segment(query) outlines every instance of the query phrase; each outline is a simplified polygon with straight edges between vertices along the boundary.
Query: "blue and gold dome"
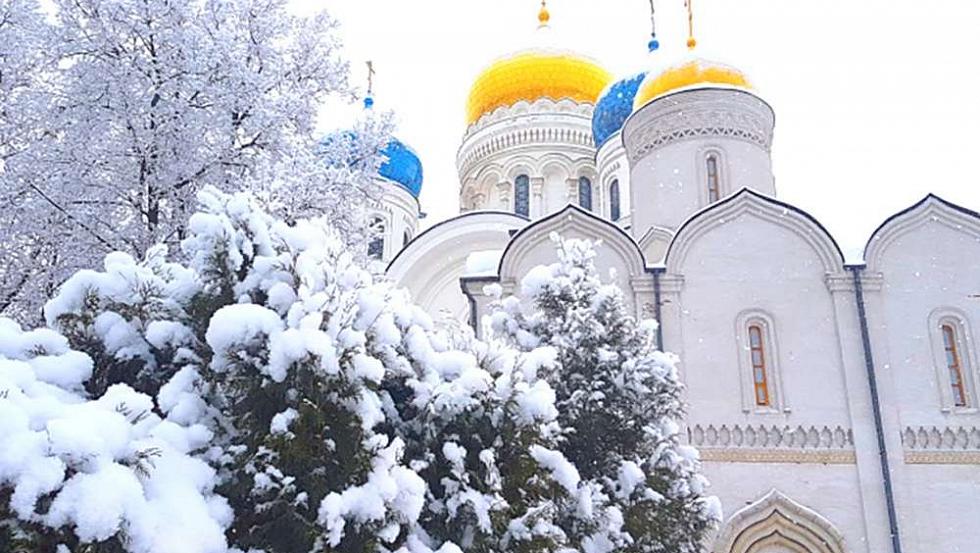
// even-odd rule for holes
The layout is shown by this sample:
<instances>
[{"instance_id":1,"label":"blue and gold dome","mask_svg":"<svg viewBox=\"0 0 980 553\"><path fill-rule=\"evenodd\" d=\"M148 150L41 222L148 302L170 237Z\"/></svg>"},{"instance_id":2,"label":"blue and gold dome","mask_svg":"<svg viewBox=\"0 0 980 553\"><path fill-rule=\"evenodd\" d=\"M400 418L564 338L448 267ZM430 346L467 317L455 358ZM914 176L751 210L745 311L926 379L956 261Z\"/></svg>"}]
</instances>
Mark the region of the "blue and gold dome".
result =
<instances>
[{"instance_id":1,"label":"blue and gold dome","mask_svg":"<svg viewBox=\"0 0 980 553\"><path fill-rule=\"evenodd\" d=\"M381 176L400 185L409 191L417 199L421 191L423 180L423 170L421 162L417 154L409 147L397 139L392 138L382 153L386 158L379 171Z\"/></svg>"},{"instance_id":2,"label":"blue and gold dome","mask_svg":"<svg viewBox=\"0 0 980 553\"><path fill-rule=\"evenodd\" d=\"M592 123L593 138L597 148L601 147L612 135L619 131L633 110L634 98L646 75L645 71L635 75L617 81L610 86L600 95L593 112Z\"/></svg>"}]
</instances>

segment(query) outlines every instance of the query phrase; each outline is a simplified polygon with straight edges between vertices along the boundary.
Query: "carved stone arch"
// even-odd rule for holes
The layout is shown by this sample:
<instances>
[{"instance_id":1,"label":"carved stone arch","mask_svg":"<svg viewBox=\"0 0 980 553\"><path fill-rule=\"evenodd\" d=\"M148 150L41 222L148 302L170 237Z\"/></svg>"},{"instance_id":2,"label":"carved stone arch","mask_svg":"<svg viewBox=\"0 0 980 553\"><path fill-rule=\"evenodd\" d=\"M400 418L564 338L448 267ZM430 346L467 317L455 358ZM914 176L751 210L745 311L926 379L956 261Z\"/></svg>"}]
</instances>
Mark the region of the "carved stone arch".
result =
<instances>
[{"instance_id":1,"label":"carved stone arch","mask_svg":"<svg viewBox=\"0 0 980 553\"><path fill-rule=\"evenodd\" d=\"M715 542L712 553L763 553L789 551L793 553L848 553L842 534L829 521L816 512L792 500L775 489L763 497L733 514L727 522Z\"/></svg>"},{"instance_id":2,"label":"carved stone arch","mask_svg":"<svg viewBox=\"0 0 980 553\"><path fill-rule=\"evenodd\" d=\"M513 182L516 177L520 175L525 174L532 178L540 175L537 160L530 156L523 155L509 157L506 164L504 173L506 181Z\"/></svg>"},{"instance_id":3,"label":"carved stone arch","mask_svg":"<svg viewBox=\"0 0 980 553\"><path fill-rule=\"evenodd\" d=\"M937 223L980 240L980 213L968 209L943 199L933 194L929 194L915 204L889 217L873 232L864 249L864 259L869 270L876 273L880 271L883 256L892 244L901 237L922 227L927 224Z\"/></svg>"},{"instance_id":4,"label":"carved stone arch","mask_svg":"<svg viewBox=\"0 0 980 553\"><path fill-rule=\"evenodd\" d=\"M827 274L841 274L844 270L844 257L835 239L815 218L798 208L747 188L743 188L738 192L695 213L676 232L667 251L665 262L668 272L681 275L689 253L696 242L708 232L718 228L720 224L745 214L749 214L761 220L788 230L801 238L817 255Z\"/></svg>"},{"instance_id":5,"label":"carved stone arch","mask_svg":"<svg viewBox=\"0 0 980 553\"><path fill-rule=\"evenodd\" d=\"M551 152L539 158L536 163L536 170L538 175L543 175L547 172L553 169L559 169L565 176L565 178L570 178L573 174L575 165L572 159L567 155L557 152Z\"/></svg>"}]
</instances>

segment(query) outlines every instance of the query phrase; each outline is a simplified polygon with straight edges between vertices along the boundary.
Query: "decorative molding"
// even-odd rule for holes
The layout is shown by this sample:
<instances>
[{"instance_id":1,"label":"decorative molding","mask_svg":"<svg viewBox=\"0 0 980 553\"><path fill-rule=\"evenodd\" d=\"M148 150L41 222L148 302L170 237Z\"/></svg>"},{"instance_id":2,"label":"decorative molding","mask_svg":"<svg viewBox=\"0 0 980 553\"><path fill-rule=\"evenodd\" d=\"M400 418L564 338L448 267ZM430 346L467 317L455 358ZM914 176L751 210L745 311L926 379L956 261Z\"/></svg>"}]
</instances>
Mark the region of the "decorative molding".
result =
<instances>
[{"instance_id":1,"label":"decorative molding","mask_svg":"<svg viewBox=\"0 0 980 553\"><path fill-rule=\"evenodd\" d=\"M631 162L636 162L655 150L675 142L708 137L732 138L756 144L769 153L773 137L774 115L770 106L753 94L743 91L720 89L697 89L668 95L649 103L631 116L624 127L624 142Z\"/></svg>"},{"instance_id":2,"label":"decorative molding","mask_svg":"<svg viewBox=\"0 0 980 553\"><path fill-rule=\"evenodd\" d=\"M904 451L904 461L909 464L980 464L980 427L921 427L907 427L901 433L901 438Z\"/></svg>"},{"instance_id":3,"label":"decorative molding","mask_svg":"<svg viewBox=\"0 0 980 553\"><path fill-rule=\"evenodd\" d=\"M483 115L474 123L468 126L464 134L464 138L475 132L488 127L495 123L508 120L512 118L527 115L536 115L571 114L586 117L591 121L594 105L586 102L580 103L567 98L556 101L549 98L539 98L532 102L522 100L508 106L501 106L488 113Z\"/></svg>"},{"instance_id":4,"label":"decorative molding","mask_svg":"<svg viewBox=\"0 0 980 553\"><path fill-rule=\"evenodd\" d=\"M699 449L701 461L710 462L743 463L771 463L804 464L856 464L856 456L854 451L782 450L748 449Z\"/></svg>"},{"instance_id":5,"label":"decorative molding","mask_svg":"<svg viewBox=\"0 0 980 553\"><path fill-rule=\"evenodd\" d=\"M856 463L852 431L839 426L833 427L817 427L761 425L756 426L735 424L730 426L725 424L720 426L695 424L687 429L688 443L701 451L701 460L720 462L851 464Z\"/></svg>"},{"instance_id":6,"label":"decorative molding","mask_svg":"<svg viewBox=\"0 0 980 553\"><path fill-rule=\"evenodd\" d=\"M757 551L769 551L772 546L778 551L805 551L813 553L844 553L848 550L843 535L830 521L819 514L773 489L769 493L733 514L715 540L711 553L723 553Z\"/></svg>"},{"instance_id":7,"label":"decorative molding","mask_svg":"<svg viewBox=\"0 0 980 553\"><path fill-rule=\"evenodd\" d=\"M980 465L980 451L910 451L906 450L904 453L904 461L908 464L937 464L946 465L950 464L963 465Z\"/></svg>"},{"instance_id":8,"label":"decorative molding","mask_svg":"<svg viewBox=\"0 0 980 553\"><path fill-rule=\"evenodd\" d=\"M475 168L483 162L503 152L511 151L515 148L539 147L544 152L570 147L593 162L595 158L595 145L591 130L592 105L585 103L580 104L567 99L556 102L549 99L540 99L532 103L522 101L512 106L502 107L483 117L467 129L457 155L456 163L461 180L472 173Z\"/></svg>"}]
</instances>

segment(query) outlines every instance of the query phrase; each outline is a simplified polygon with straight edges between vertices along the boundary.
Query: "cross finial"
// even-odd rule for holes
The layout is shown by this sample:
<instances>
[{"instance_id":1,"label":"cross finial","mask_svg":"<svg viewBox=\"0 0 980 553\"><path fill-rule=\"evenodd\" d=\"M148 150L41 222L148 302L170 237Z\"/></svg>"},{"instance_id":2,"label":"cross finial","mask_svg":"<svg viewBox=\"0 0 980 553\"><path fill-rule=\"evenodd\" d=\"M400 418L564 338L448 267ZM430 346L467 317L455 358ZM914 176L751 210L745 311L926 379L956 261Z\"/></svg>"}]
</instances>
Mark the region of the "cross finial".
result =
<instances>
[{"instance_id":1,"label":"cross finial","mask_svg":"<svg viewBox=\"0 0 980 553\"><path fill-rule=\"evenodd\" d=\"M659 41L656 34L655 11L654 0L650 0L650 9L651 31L651 38L648 44L648 49L651 53L659 48Z\"/></svg>"},{"instance_id":2,"label":"cross finial","mask_svg":"<svg viewBox=\"0 0 980 553\"><path fill-rule=\"evenodd\" d=\"M539 27L546 27L550 19L550 13L547 8L546 4L546 0L541 0L541 7L539 11L538 17L539 23Z\"/></svg>"},{"instance_id":3,"label":"cross finial","mask_svg":"<svg viewBox=\"0 0 980 553\"><path fill-rule=\"evenodd\" d=\"M373 97L373 79L375 72L372 61L368 60L366 63L368 72L367 77L368 83L367 92L363 101L365 109L370 109L373 105L374 102Z\"/></svg>"},{"instance_id":4,"label":"cross finial","mask_svg":"<svg viewBox=\"0 0 980 553\"><path fill-rule=\"evenodd\" d=\"M687 10L688 20L688 32L687 47L693 50L696 45L696 40L694 36L693 23L693 13L692 0L685 0Z\"/></svg>"},{"instance_id":5,"label":"cross finial","mask_svg":"<svg viewBox=\"0 0 980 553\"><path fill-rule=\"evenodd\" d=\"M368 81L367 95L371 96L373 92L373 78L375 74L375 71L373 67L373 63L370 59L366 62L368 73L367 77Z\"/></svg>"}]
</instances>

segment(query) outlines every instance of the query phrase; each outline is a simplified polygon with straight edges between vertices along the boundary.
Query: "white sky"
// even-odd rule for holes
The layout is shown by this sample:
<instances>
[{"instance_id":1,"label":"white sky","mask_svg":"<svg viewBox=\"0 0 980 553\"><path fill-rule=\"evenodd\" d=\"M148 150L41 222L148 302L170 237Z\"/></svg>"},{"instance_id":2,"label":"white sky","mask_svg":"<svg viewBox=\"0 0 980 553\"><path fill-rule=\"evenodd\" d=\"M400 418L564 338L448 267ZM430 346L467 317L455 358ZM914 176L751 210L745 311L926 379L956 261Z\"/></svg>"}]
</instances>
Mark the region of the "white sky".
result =
<instances>
[{"instance_id":1,"label":"white sky","mask_svg":"<svg viewBox=\"0 0 980 553\"><path fill-rule=\"evenodd\" d=\"M730 63L746 71L762 97L773 106L777 117L773 157L778 197L811 213L829 229L851 259L860 251L871 232L885 218L931 192L972 209L980 210L980 60L980 2L973 0L694 0L700 54ZM536 0L296 0L305 11L324 7L341 21L345 51L356 83L365 83L365 60L374 60L377 107L395 111L398 123L397 136L420 153L426 174L421 199L425 227L459 213L455 155L465 128L464 107L472 80L491 60L532 44L538 6ZM647 0L550 0L552 39L560 46L590 55L618 76L636 72L649 64L645 47L650 29ZM666 60L677 55L687 30L682 0L657 0L657 27ZM320 124L325 128L347 125L336 108L327 108Z\"/></svg>"}]
</instances>

